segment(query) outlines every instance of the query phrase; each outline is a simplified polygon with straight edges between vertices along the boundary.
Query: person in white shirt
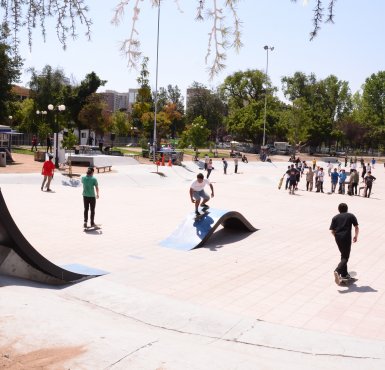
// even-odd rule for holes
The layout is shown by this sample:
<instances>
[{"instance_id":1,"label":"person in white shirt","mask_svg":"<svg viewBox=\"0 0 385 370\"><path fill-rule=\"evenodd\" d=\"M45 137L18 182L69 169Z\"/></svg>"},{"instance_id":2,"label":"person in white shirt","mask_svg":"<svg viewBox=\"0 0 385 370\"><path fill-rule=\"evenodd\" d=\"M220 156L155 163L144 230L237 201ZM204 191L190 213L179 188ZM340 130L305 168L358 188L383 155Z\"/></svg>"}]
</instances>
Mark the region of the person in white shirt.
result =
<instances>
[{"instance_id":1,"label":"person in white shirt","mask_svg":"<svg viewBox=\"0 0 385 370\"><path fill-rule=\"evenodd\" d=\"M329 161L327 167L328 171L328 175L330 178L331 174L331 173L333 169L333 164Z\"/></svg>"},{"instance_id":2,"label":"person in white shirt","mask_svg":"<svg viewBox=\"0 0 385 370\"><path fill-rule=\"evenodd\" d=\"M192 203L195 203L195 211L196 215L200 215L200 212L198 210L200 203L203 211L204 211L210 207L206 203L210 200L210 196L204 191L205 186L209 184L211 191L211 198L215 197L214 196L214 190L213 186L208 179L204 179L204 175L201 173L199 173L196 180L192 182L189 191L190 196ZM201 202L202 198L203 200L201 204Z\"/></svg>"}]
</instances>

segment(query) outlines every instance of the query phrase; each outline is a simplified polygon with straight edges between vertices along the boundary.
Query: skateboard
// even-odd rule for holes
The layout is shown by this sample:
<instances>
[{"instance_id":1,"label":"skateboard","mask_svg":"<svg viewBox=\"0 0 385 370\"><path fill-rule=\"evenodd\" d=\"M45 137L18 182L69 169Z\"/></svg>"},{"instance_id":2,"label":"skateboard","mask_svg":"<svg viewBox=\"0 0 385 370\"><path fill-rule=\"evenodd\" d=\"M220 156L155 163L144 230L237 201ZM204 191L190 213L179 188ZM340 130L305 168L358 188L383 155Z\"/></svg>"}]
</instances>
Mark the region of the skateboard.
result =
<instances>
[{"instance_id":1,"label":"skateboard","mask_svg":"<svg viewBox=\"0 0 385 370\"><path fill-rule=\"evenodd\" d=\"M280 190L282 186L284 178L283 176L279 181L278 188Z\"/></svg>"},{"instance_id":2,"label":"skateboard","mask_svg":"<svg viewBox=\"0 0 385 370\"><path fill-rule=\"evenodd\" d=\"M86 226L88 227L84 228L84 232L94 231L99 230L101 229L101 225L99 223L98 225L92 226Z\"/></svg>"},{"instance_id":3,"label":"skateboard","mask_svg":"<svg viewBox=\"0 0 385 370\"><path fill-rule=\"evenodd\" d=\"M195 215L195 221L200 221L203 217L209 213L209 209L203 209L199 212L201 212L200 215Z\"/></svg>"}]
</instances>

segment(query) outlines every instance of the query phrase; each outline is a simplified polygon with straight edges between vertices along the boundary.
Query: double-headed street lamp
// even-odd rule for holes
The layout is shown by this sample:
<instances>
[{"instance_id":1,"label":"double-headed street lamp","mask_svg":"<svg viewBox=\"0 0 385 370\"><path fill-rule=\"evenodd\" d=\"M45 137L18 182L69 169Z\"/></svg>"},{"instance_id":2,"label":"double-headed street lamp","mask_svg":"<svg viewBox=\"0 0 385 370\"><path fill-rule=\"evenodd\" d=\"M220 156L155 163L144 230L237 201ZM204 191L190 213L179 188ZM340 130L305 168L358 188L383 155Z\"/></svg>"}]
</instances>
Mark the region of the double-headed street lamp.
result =
<instances>
[{"instance_id":1,"label":"double-headed street lamp","mask_svg":"<svg viewBox=\"0 0 385 370\"><path fill-rule=\"evenodd\" d=\"M37 110L36 112L36 116L37 115L41 117L41 122L43 122L43 116L47 115L47 111L41 111Z\"/></svg>"},{"instance_id":2,"label":"double-headed street lamp","mask_svg":"<svg viewBox=\"0 0 385 370\"><path fill-rule=\"evenodd\" d=\"M65 111L66 107L62 104L55 107L54 105L50 104L48 106L48 110L50 111L54 111L55 113L55 138L55 166L58 170L59 166L58 151L58 144L59 146L58 139L58 133L59 129L58 120L57 114L62 111Z\"/></svg>"},{"instance_id":3,"label":"double-headed street lamp","mask_svg":"<svg viewBox=\"0 0 385 370\"><path fill-rule=\"evenodd\" d=\"M264 50L266 50L266 57L267 55L266 62L266 71L265 75L266 79L265 84L265 97L264 116L263 137L263 144L261 145L265 146L266 132L266 123L267 105L267 95L268 69L268 60L269 50L272 51L274 50L274 47L269 47L268 45L264 45Z\"/></svg>"}]
</instances>

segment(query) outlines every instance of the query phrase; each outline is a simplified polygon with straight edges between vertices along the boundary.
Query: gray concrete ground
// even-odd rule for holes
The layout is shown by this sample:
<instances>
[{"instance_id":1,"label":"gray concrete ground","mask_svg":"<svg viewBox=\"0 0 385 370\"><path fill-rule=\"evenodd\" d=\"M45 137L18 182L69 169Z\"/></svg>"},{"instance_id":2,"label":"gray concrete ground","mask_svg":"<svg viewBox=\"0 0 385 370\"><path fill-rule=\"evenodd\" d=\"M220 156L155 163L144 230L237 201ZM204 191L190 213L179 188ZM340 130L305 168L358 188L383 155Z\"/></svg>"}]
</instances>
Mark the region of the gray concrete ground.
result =
<instances>
[{"instance_id":1,"label":"gray concrete ground","mask_svg":"<svg viewBox=\"0 0 385 370\"><path fill-rule=\"evenodd\" d=\"M210 201L211 207L239 211L260 231L250 234L218 230L204 248L185 252L160 247L159 242L169 235L193 208L187 189L199 170L192 162L185 162L186 167L160 167L164 177L154 173L156 167L147 165L115 166L114 172L97 175L101 195L96 207L96 221L104 226L100 233L83 233L81 188L64 186L60 175L56 176L52 186L54 193L40 192L41 175L36 174L0 174L0 185L9 209L22 232L39 252L56 264L78 263L108 271L108 275L65 287L49 287L1 275L0 335L1 365L14 364L21 354L30 354L28 367L31 363L54 369L306 369L383 369L385 365L384 239L382 230L384 168L378 166L372 171L377 178L371 199L333 194L306 193L304 177L295 196L277 188L279 179L285 171L287 163L240 163L239 174L233 174L233 164L230 159L228 175L223 175L221 162L215 162L211 178L215 188L215 197ZM334 284L333 271L339 259L338 250L328 229L338 205L343 200L356 215L361 229L358 243L353 248L349 269L357 272L359 281L349 287L340 287ZM330 185L327 177L324 188L329 191Z\"/></svg>"}]
</instances>

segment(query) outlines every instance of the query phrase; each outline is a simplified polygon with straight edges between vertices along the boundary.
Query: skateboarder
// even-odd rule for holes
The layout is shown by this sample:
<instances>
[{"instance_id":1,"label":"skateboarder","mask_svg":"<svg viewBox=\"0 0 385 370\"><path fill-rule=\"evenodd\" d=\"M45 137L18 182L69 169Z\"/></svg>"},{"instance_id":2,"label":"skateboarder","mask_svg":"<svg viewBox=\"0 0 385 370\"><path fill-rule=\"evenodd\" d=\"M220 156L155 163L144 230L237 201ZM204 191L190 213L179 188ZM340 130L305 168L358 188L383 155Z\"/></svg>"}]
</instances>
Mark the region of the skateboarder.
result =
<instances>
[{"instance_id":1,"label":"skateboarder","mask_svg":"<svg viewBox=\"0 0 385 370\"><path fill-rule=\"evenodd\" d=\"M45 184L47 180L46 189L47 192L51 192L50 185L51 182L54 174L55 165L52 161L53 156L50 154L49 153L48 158L49 159L44 162L42 170L42 174L44 177L41 187L41 191L43 191Z\"/></svg>"},{"instance_id":2,"label":"skateboarder","mask_svg":"<svg viewBox=\"0 0 385 370\"><path fill-rule=\"evenodd\" d=\"M211 198L215 197L214 196L214 190L213 186L208 179L204 179L204 175L201 173L199 173L196 180L191 184L189 191L190 197L192 202L195 203L195 213L198 217L200 214L198 208L201 203L202 208L205 212L209 207L206 203L210 200L210 196L204 191L204 186L209 185L211 189ZM202 204L201 199L203 199Z\"/></svg>"},{"instance_id":3,"label":"skateboarder","mask_svg":"<svg viewBox=\"0 0 385 370\"><path fill-rule=\"evenodd\" d=\"M91 228L96 226L94 221L96 201L99 197L99 189L97 179L93 177L94 171L94 167L89 167L87 170L87 174L81 178L83 186L83 192L84 214L84 228L87 228L88 216L88 212L90 208ZM96 191L96 197L95 194L95 189Z\"/></svg>"},{"instance_id":4,"label":"skateboarder","mask_svg":"<svg viewBox=\"0 0 385 370\"><path fill-rule=\"evenodd\" d=\"M348 274L347 263L349 259L350 255L352 239L351 234L351 229L353 225L355 229L355 234L353 238L353 243L357 242L359 231L358 223L356 217L352 213L348 213L348 206L344 203L340 203L338 207L339 214L333 217L330 227L331 232L335 238L336 243L341 254L341 260L334 272L335 281L338 285L341 283L341 279L350 279L350 275Z\"/></svg>"}]
</instances>

